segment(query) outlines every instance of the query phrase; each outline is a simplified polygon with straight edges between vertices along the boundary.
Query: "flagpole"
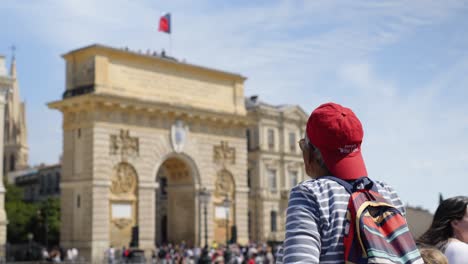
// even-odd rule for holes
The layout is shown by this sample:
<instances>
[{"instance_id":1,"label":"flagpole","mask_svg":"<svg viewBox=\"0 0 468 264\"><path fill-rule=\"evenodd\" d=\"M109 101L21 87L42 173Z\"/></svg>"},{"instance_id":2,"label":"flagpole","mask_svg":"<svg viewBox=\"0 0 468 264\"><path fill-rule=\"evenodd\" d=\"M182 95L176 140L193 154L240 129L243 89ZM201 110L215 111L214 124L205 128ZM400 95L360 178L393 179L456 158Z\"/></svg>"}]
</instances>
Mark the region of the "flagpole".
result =
<instances>
[{"instance_id":1,"label":"flagpole","mask_svg":"<svg viewBox=\"0 0 468 264\"><path fill-rule=\"evenodd\" d=\"M172 51L172 33L169 33L169 50L170 56L173 56Z\"/></svg>"}]
</instances>

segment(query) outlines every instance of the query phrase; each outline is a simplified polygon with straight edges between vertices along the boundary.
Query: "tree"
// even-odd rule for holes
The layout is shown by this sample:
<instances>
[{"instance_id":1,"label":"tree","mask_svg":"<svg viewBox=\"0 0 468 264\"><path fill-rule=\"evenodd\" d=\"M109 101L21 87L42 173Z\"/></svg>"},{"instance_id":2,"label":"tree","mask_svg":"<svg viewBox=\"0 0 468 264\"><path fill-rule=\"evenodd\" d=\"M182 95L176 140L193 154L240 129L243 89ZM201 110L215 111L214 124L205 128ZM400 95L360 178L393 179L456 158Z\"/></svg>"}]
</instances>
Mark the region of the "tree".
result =
<instances>
[{"instance_id":1,"label":"tree","mask_svg":"<svg viewBox=\"0 0 468 264\"><path fill-rule=\"evenodd\" d=\"M60 229L60 200L57 198L49 198L43 201L38 204L37 209L37 213L35 216L35 228L34 237L37 237L36 241L49 245L59 245ZM47 243L44 242L47 238Z\"/></svg>"},{"instance_id":2,"label":"tree","mask_svg":"<svg viewBox=\"0 0 468 264\"><path fill-rule=\"evenodd\" d=\"M20 188L13 185L6 185L7 190L5 198L5 208L7 215L8 222L7 229L7 238L9 243L23 243L28 241L28 234L32 233L35 241L43 244L52 245L58 245L60 234L60 200L57 198L49 198L46 200L36 203L28 203L23 201L23 190Z\"/></svg>"},{"instance_id":3,"label":"tree","mask_svg":"<svg viewBox=\"0 0 468 264\"><path fill-rule=\"evenodd\" d=\"M26 203L22 200L23 196L23 192L22 189L13 185L6 185L5 205L5 209L7 214L8 223L7 228L7 238L8 242L13 243L20 243L28 241L27 234L31 232L34 224L34 220L37 208L35 204Z\"/></svg>"}]
</instances>

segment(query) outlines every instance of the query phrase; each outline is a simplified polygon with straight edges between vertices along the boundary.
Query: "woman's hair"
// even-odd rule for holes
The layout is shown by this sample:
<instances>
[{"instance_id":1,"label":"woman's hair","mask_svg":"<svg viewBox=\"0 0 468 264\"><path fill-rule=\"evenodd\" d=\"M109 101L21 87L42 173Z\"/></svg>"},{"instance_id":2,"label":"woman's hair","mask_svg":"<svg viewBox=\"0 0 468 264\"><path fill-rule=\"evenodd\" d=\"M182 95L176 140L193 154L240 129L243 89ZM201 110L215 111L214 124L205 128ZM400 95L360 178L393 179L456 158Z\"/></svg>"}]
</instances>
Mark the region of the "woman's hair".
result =
<instances>
[{"instance_id":1,"label":"woman's hair","mask_svg":"<svg viewBox=\"0 0 468 264\"><path fill-rule=\"evenodd\" d=\"M432 247L422 247L424 248L420 248L420 253L423 260L425 264L449 264L447 258L441 251L436 248Z\"/></svg>"},{"instance_id":2,"label":"woman's hair","mask_svg":"<svg viewBox=\"0 0 468 264\"><path fill-rule=\"evenodd\" d=\"M440 203L436 211L434 216L433 221L430 227L418 240L418 244L434 246L444 251L449 238L453 237L453 230L451 224L451 222L455 220L459 220L463 218L466 212L468 204L468 197L464 196L457 196L445 200Z\"/></svg>"}]
</instances>

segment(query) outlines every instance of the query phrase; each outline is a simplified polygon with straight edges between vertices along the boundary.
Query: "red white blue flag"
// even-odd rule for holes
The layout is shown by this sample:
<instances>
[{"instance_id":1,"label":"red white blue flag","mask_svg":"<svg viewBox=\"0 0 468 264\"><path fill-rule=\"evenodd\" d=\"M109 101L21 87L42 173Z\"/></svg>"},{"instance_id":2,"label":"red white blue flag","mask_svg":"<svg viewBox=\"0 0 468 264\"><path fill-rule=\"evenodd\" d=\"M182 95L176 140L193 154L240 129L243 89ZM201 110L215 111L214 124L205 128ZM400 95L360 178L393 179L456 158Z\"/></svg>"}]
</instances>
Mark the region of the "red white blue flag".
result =
<instances>
[{"instance_id":1,"label":"red white blue flag","mask_svg":"<svg viewBox=\"0 0 468 264\"><path fill-rule=\"evenodd\" d=\"M170 34L171 32L171 17L170 13L166 13L165 15L160 18L159 23L159 31L164 32Z\"/></svg>"}]
</instances>

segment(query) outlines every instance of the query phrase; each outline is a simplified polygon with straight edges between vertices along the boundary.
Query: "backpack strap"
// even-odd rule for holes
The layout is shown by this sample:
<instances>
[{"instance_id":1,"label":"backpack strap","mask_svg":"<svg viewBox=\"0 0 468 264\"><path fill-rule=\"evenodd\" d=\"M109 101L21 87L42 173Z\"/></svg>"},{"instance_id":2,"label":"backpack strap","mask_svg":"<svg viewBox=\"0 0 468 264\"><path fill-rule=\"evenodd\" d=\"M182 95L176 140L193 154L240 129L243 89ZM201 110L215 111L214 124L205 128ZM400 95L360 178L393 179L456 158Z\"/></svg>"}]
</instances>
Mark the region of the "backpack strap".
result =
<instances>
[{"instance_id":1,"label":"backpack strap","mask_svg":"<svg viewBox=\"0 0 468 264\"><path fill-rule=\"evenodd\" d=\"M323 176L319 178L321 178L328 179L336 182L345 188L347 192L351 194L356 191L360 189L364 189L371 190L378 193L378 190L376 185L371 179L366 176L359 178L355 180L351 183L337 177L333 176Z\"/></svg>"}]
</instances>

